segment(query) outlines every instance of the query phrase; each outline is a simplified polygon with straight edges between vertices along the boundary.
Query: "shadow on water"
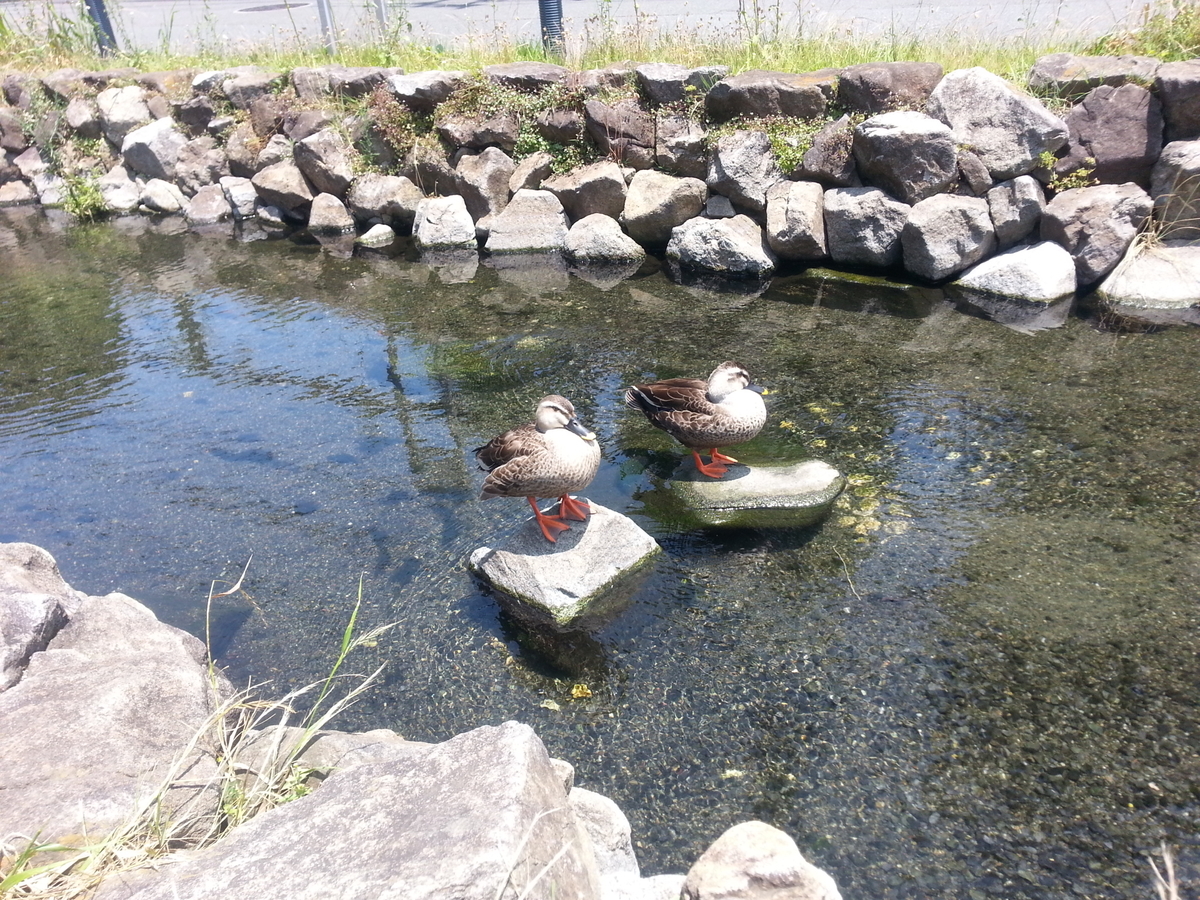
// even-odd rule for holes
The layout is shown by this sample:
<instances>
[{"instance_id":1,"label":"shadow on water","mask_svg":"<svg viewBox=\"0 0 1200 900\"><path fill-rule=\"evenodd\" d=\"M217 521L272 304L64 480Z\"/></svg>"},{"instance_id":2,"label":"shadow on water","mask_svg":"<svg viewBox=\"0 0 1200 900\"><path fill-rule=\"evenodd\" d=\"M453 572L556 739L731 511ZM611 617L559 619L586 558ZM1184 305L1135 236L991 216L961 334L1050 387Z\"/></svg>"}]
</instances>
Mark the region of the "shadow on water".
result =
<instances>
[{"instance_id":1,"label":"shadow on water","mask_svg":"<svg viewBox=\"0 0 1200 900\"><path fill-rule=\"evenodd\" d=\"M811 271L778 278L761 292L716 295L645 266L626 281L482 266L477 258L416 261L328 252L318 244L179 235L171 225L138 219L81 229L6 211L0 224L0 540L30 540L52 551L73 586L94 594L122 590L202 637L211 582L234 583L253 554L243 591L214 605L211 648L237 683L252 679L279 694L325 675L363 581L362 627L398 623L357 661L362 672L386 661L385 677L341 723L348 728L392 727L409 738L438 741L466 728L516 719L530 723L584 785L614 797L630 817L645 872L681 870L727 825L756 816L787 830L851 897L1126 897L1149 894L1147 854L1164 839L1179 846L1186 896L1200 880L1200 663L1195 652L1200 574L1196 513L1200 489L1200 330L1118 335L1071 317L1062 328L1029 336L956 311L935 291ZM605 460L587 496L634 518L666 551L617 621L546 651L507 618L465 570L470 551L515 530L528 512L521 500L481 502L473 448L531 416L538 397L564 393L599 437ZM740 359L769 390L767 428L735 455L750 465L826 459L850 482L821 526L788 530L695 530L650 516L640 500L673 472L686 454L621 401L625 385L657 377L702 376L723 359Z\"/></svg>"}]
</instances>

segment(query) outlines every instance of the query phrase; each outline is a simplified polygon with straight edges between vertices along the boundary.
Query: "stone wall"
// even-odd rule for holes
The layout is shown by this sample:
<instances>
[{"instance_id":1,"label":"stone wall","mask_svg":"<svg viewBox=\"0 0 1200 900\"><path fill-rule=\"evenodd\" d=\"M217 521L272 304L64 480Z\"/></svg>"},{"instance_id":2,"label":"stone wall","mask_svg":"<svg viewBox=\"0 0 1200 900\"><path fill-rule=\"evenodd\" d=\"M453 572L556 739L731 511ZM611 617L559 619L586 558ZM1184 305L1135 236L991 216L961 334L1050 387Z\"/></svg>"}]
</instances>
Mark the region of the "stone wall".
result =
<instances>
[{"instance_id":1,"label":"stone wall","mask_svg":"<svg viewBox=\"0 0 1200 900\"><path fill-rule=\"evenodd\" d=\"M1167 63L1144 57L1086 57L1058 54L1038 59L1022 89L979 67L945 72L932 63L876 63L799 74L635 63L581 72L543 63L495 64L478 73L328 66L277 72L247 66L220 71L7 73L0 116L0 206L28 204L121 214L183 215L194 228L305 230L326 240L384 247L408 235L420 253L467 252L634 272L648 251L664 254L675 277L710 276L762 283L778 270L813 265L872 270L949 287L969 301L985 296L1035 308L1063 307L1089 291L1112 310L1156 321L1200 321L1200 59Z\"/></svg>"}]
</instances>

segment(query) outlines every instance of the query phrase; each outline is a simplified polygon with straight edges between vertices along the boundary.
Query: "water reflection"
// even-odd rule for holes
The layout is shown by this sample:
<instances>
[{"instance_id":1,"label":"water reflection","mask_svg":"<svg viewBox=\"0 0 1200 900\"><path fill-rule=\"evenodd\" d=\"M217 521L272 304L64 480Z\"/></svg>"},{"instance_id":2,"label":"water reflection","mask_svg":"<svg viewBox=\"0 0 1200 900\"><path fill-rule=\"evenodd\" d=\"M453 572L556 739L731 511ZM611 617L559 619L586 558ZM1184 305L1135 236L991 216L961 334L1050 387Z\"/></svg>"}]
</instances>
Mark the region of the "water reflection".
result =
<instances>
[{"instance_id":1,"label":"water reflection","mask_svg":"<svg viewBox=\"0 0 1200 900\"><path fill-rule=\"evenodd\" d=\"M279 692L324 674L364 575L363 626L400 622L359 665L388 661L386 680L345 722L437 741L470 726L521 718L576 767L580 783L612 795L631 816L646 871L677 869L728 823L757 815L789 830L850 896L1128 897L1145 889L1144 853L1164 838L1183 844L1185 877L1194 879L1200 774L1196 659L1200 397L1196 330L1118 337L1077 320L1032 338L962 314L928 291L865 284L856 290L817 272L778 281L760 296L718 295L674 284L649 266L619 284L553 272L547 280L465 260L413 263L379 254L348 258L282 240L242 242L182 235L147 220L69 230L33 216L0 218L0 489L0 540L30 540L53 551L72 584L91 593L125 590L173 622L203 635L203 600L214 577L233 581L253 553L246 591L216 604L213 647L236 679L273 680ZM470 450L527 415L540 395L571 396L606 454L591 499L635 516L667 553L622 619L556 657L530 645L464 571L468 553L513 526L513 510L475 500L481 479ZM738 456L751 463L826 458L852 480L834 515L819 528L723 534L683 531L641 515L638 499L679 462L679 449L620 401L629 382L702 372L733 355L770 387L768 428ZM588 683L592 698L572 700L574 682Z\"/></svg>"}]
</instances>

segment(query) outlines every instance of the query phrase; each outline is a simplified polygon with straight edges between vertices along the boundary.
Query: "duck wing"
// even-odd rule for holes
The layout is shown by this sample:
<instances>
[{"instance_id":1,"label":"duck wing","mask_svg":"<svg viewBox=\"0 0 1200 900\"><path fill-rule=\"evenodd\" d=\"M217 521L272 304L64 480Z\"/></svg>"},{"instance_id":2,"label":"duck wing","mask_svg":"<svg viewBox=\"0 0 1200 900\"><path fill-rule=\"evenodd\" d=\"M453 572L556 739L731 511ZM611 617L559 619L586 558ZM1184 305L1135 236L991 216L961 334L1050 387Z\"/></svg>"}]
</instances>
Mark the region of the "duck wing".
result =
<instances>
[{"instance_id":1,"label":"duck wing","mask_svg":"<svg viewBox=\"0 0 1200 900\"><path fill-rule=\"evenodd\" d=\"M701 379L683 378L675 378L644 385L635 385L626 391L625 399L628 406L639 409L652 419L656 414L667 413L690 413L710 416L714 411L714 405L707 399L707 382Z\"/></svg>"},{"instance_id":2,"label":"duck wing","mask_svg":"<svg viewBox=\"0 0 1200 900\"><path fill-rule=\"evenodd\" d=\"M494 438L486 444L473 450L482 470L491 472L517 458L540 452L544 449L544 441L533 423L514 428Z\"/></svg>"}]
</instances>

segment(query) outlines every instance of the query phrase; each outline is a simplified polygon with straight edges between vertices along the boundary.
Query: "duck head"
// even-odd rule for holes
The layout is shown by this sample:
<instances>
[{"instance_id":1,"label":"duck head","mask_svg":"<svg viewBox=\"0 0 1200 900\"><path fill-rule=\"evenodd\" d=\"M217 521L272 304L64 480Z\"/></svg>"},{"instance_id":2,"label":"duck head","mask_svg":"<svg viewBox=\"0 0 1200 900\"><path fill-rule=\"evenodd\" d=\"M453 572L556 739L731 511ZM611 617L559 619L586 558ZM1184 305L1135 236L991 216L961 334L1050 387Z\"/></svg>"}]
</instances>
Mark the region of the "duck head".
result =
<instances>
[{"instance_id":1,"label":"duck head","mask_svg":"<svg viewBox=\"0 0 1200 900\"><path fill-rule=\"evenodd\" d=\"M597 437L579 421L572 403L561 395L548 395L539 402L535 417L536 428L541 434L556 428L566 429L587 441L594 441Z\"/></svg>"}]
</instances>

